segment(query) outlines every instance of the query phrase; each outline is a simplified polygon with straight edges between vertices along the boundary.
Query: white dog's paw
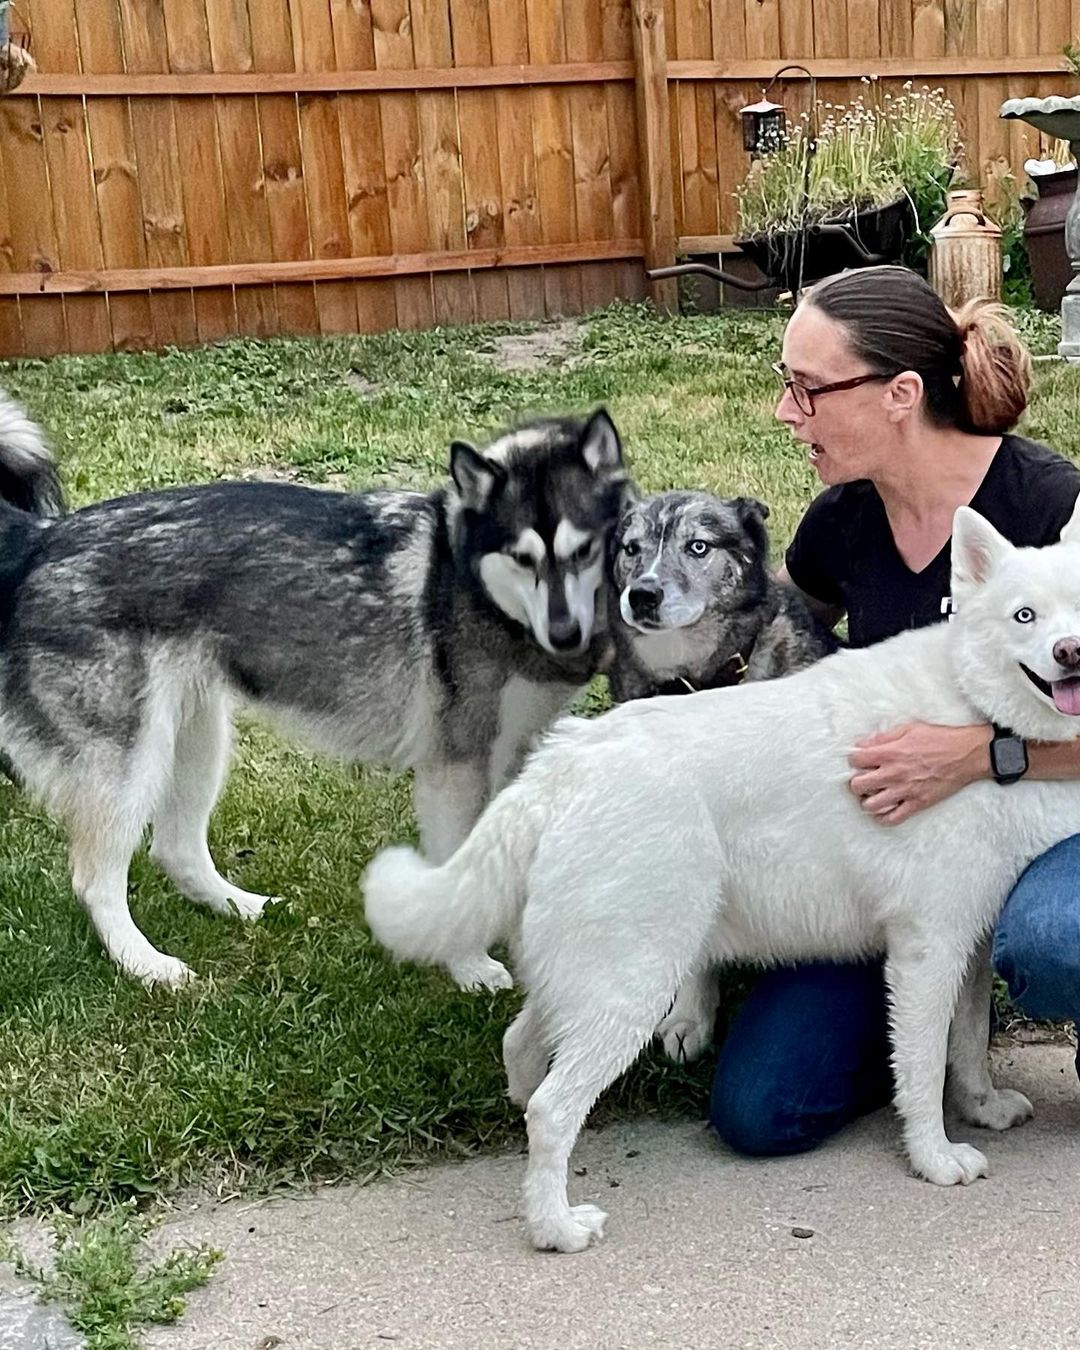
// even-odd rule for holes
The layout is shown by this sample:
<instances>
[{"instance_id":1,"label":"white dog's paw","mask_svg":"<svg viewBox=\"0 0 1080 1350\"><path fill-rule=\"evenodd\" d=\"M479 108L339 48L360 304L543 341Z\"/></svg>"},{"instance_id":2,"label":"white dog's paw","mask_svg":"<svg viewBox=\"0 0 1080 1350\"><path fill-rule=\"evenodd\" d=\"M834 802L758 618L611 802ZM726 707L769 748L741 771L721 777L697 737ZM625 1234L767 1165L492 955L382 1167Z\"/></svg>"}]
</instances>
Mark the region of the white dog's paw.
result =
<instances>
[{"instance_id":1,"label":"white dog's paw","mask_svg":"<svg viewBox=\"0 0 1080 1350\"><path fill-rule=\"evenodd\" d=\"M156 952L154 961L146 960L124 965L126 972L138 979L149 988L176 989L196 979L196 972L179 960Z\"/></svg>"},{"instance_id":2,"label":"white dog's paw","mask_svg":"<svg viewBox=\"0 0 1080 1350\"><path fill-rule=\"evenodd\" d=\"M261 917L266 905L278 902L282 897L268 896L236 889L229 889L223 912L230 913L246 922L253 922Z\"/></svg>"},{"instance_id":3,"label":"white dog's paw","mask_svg":"<svg viewBox=\"0 0 1080 1350\"><path fill-rule=\"evenodd\" d=\"M658 1025L656 1034L660 1037L667 1057L677 1063L691 1062L701 1056L710 1047L713 1031L712 1023L708 1018L692 1019L680 1015L676 1007Z\"/></svg>"},{"instance_id":4,"label":"white dog's paw","mask_svg":"<svg viewBox=\"0 0 1080 1350\"><path fill-rule=\"evenodd\" d=\"M984 1100L973 1098L955 1103L965 1121L978 1127L1002 1131L1024 1123L1033 1117L1034 1111L1031 1103L1022 1093L1011 1089L996 1089Z\"/></svg>"},{"instance_id":5,"label":"white dog's paw","mask_svg":"<svg viewBox=\"0 0 1080 1350\"><path fill-rule=\"evenodd\" d=\"M976 1149L966 1144L949 1144L946 1149L936 1150L923 1155L912 1155L912 1167L916 1174L937 1185L946 1186L961 1184L966 1185L981 1177L986 1177L989 1171L986 1157Z\"/></svg>"},{"instance_id":6,"label":"white dog's paw","mask_svg":"<svg viewBox=\"0 0 1080 1350\"><path fill-rule=\"evenodd\" d=\"M564 1217L549 1219L532 1227L532 1243L539 1250L553 1250L565 1253L581 1252L602 1239L607 1214L594 1205L583 1204L568 1208Z\"/></svg>"},{"instance_id":7,"label":"white dog's paw","mask_svg":"<svg viewBox=\"0 0 1080 1350\"><path fill-rule=\"evenodd\" d=\"M484 989L494 992L500 990L513 988L513 979L509 971L499 962L485 954L480 956L472 956L458 960L448 966L449 973L461 990L472 991Z\"/></svg>"}]
</instances>

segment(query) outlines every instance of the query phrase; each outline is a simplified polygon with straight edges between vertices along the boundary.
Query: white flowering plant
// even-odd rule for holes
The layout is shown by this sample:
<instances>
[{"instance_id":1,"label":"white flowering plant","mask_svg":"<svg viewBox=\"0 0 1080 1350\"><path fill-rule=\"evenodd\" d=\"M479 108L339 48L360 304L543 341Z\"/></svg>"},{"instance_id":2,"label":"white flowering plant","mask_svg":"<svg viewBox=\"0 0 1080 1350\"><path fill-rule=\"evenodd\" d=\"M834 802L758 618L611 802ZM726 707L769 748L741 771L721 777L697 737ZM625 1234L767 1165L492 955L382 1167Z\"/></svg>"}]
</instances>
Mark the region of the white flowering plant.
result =
<instances>
[{"instance_id":1,"label":"white flowering plant","mask_svg":"<svg viewBox=\"0 0 1080 1350\"><path fill-rule=\"evenodd\" d=\"M818 101L814 119L807 113L787 126L777 145L753 164L744 182L736 190L742 236L797 230L806 223L830 220L886 206L904 197L910 201L920 233L927 230L944 208L946 191L962 149L954 106L941 89L915 89L909 80L899 94L878 94L876 81L866 79L867 92L847 105Z\"/></svg>"}]
</instances>

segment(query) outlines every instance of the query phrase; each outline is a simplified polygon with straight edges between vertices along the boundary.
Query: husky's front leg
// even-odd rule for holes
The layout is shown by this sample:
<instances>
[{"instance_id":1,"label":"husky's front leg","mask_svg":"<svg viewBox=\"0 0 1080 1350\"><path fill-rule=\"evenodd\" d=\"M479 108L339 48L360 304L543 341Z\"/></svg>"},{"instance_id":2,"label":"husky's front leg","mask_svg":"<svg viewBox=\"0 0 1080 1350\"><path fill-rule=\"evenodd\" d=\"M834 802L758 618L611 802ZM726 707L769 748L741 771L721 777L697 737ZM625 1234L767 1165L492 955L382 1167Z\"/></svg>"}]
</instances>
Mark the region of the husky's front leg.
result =
<instances>
[{"instance_id":1,"label":"husky's front leg","mask_svg":"<svg viewBox=\"0 0 1080 1350\"><path fill-rule=\"evenodd\" d=\"M957 950L957 935L908 930L901 936L890 934L885 972L891 999L893 1058L896 1086L895 1104L903 1122L905 1143L914 1172L937 1185L968 1184L989 1171L985 1155L967 1144L952 1144L944 1131L943 1096L950 1025L967 962Z\"/></svg>"},{"instance_id":2,"label":"husky's front leg","mask_svg":"<svg viewBox=\"0 0 1080 1350\"><path fill-rule=\"evenodd\" d=\"M983 1128L1004 1130L1025 1122L1034 1114L1030 1101L1017 1090L995 1088L989 1073L988 1056L989 1012L992 989L990 938L979 944L970 962L953 1017L949 1040L947 1096L951 1104L967 1122Z\"/></svg>"},{"instance_id":3,"label":"husky's front leg","mask_svg":"<svg viewBox=\"0 0 1080 1350\"><path fill-rule=\"evenodd\" d=\"M439 866L452 855L468 835L483 809L487 797L486 764L480 759L429 763L417 767L414 776L414 806L420 830L421 850L427 860Z\"/></svg>"}]
</instances>

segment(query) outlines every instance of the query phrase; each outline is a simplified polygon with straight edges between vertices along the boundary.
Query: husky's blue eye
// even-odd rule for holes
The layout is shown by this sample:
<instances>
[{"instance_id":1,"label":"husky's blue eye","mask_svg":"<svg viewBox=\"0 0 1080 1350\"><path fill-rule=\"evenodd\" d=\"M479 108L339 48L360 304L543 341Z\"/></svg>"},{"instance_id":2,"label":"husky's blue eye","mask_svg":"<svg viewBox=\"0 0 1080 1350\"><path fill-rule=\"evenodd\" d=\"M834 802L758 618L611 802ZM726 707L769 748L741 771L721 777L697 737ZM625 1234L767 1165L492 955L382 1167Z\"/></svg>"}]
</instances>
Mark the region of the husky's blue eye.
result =
<instances>
[{"instance_id":1,"label":"husky's blue eye","mask_svg":"<svg viewBox=\"0 0 1080 1350\"><path fill-rule=\"evenodd\" d=\"M701 539L692 539L687 546L687 550L692 556L699 557L704 557L711 550L712 546L709 542Z\"/></svg>"},{"instance_id":2,"label":"husky's blue eye","mask_svg":"<svg viewBox=\"0 0 1080 1350\"><path fill-rule=\"evenodd\" d=\"M1028 624L1034 622L1037 616L1032 608L1024 606L1020 608L1014 613L1013 617L1016 622L1023 624Z\"/></svg>"}]
</instances>

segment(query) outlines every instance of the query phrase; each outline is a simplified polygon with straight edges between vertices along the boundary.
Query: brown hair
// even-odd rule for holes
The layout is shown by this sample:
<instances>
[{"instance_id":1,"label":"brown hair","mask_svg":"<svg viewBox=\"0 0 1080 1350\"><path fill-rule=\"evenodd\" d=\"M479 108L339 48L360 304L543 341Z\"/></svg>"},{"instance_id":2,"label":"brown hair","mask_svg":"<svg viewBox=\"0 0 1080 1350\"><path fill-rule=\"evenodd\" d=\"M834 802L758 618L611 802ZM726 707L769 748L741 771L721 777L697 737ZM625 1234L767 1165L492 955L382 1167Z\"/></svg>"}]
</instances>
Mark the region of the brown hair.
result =
<instances>
[{"instance_id":1,"label":"brown hair","mask_svg":"<svg viewBox=\"0 0 1080 1350\"><path fill-rule=\"evenodd\" d=\"M1001 434L1013 428L1026 407L1030 380L1030 355L1009 322L1003 307L982 298L967 302L957 311L950 310L925 279L909 268L888 265L846 271L815 284L802 299L844 327L853 350L876 372L886 375L915 371L923 379L927 414L935 423L979 434Z\"/></svg>"}]
</instances>

